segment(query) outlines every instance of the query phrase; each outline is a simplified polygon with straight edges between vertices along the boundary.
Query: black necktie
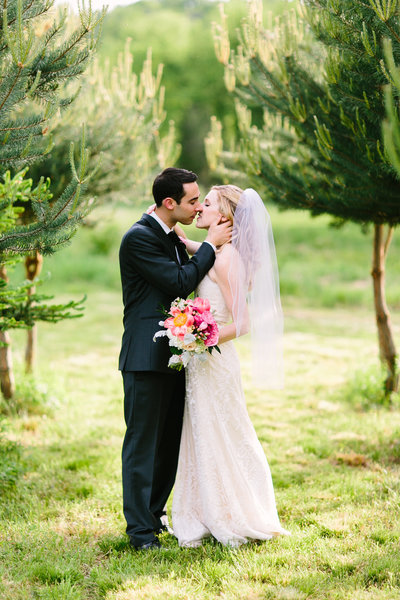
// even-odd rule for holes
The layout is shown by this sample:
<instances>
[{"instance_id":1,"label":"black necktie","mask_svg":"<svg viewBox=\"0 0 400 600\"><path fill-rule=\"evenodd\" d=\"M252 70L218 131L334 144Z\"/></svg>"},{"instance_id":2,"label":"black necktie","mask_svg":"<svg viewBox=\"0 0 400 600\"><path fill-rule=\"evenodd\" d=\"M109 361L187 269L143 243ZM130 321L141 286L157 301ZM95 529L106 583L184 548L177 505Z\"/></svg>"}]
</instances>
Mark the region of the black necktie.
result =
<instances>
[{"instance_id":1,"label":"black necktie","mask_svg":"<svg viewBox=\"0 0 400 600\"><path fill-rule=\"evenodd\" d=\"M172 242L177 250L178 255L180 264L184 264L186 261L186 249L185 251L186 246L185 245L180 239L176 232L172 230L167 234L169 238Z\"/></svg>"}]
</instances>

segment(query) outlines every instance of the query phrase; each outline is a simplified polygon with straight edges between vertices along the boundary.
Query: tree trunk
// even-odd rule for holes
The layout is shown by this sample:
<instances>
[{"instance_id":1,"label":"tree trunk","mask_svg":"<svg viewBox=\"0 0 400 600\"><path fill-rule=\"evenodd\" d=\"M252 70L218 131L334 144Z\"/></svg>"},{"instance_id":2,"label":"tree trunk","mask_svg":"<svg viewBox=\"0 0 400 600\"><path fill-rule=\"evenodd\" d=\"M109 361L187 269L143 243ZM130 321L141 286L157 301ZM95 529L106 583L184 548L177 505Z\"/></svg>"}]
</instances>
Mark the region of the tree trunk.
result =
<instances>
[{"instance_id":1,"label":"tree trunk","mask_svg":"<svg viewBox=\"0 0 400 600\"><path fill-rule=\"evenodd\" d=\"M374 300L380 352L380 358L386 367L387 371L387 377L385 381L385 387L387 395L398 390L399 386L399 377L397 371L397 355L392 332L390 316L386 303L385 292L385 263L387 250L389 245L392 233L390 228L386 241L384 239L384 226L375 224L374 229L373 259L372 264L372 271L374 294Z\"/></svg>"},{"instance_id":2,"label":"tree trunk","mask_svg":"<svg viewBox=\"0 0 400 600\"><path fill-rule=\"evenodd\" d=\"M15 392L15 382L13 372L11 342L9 331L0 331L0 383L1 391L5 399L8 400L12 398ZM4 281L8 282L8 277L6 269L3 264L0 268L0 276Z\"/></svg>"},{"instance_id":3,"label":"tree trunk","mask_svg":"<svg viewBox=\"0 0 400 600\"><path fill-rule=\"evenodd\" d=\"M15 392L15 382L13 372L11 342L9 331L0 331L0 341L3 344L0 348L0 375L1 391L5 399L8 400L12 398Z\"/></svg>"},{"instance_id":4,"label":"tree trunk","mask_svg":"<svg viewBox=\"0 0 400 600\"><path fill-rule=\"evenodd\" d=\"M27 340L25 352L25 371L28 373L32 371L36 359L37 341L37 326L36 324L31 328L27 330ZM37 251L34 252L26 257L25 262L26 276L28 280L32 281L39 276L42 267L43 259L42 255ZM28 291L28 295L30 296L35 293L36 288L33 286Z\"/></svg>"}]
</instances>

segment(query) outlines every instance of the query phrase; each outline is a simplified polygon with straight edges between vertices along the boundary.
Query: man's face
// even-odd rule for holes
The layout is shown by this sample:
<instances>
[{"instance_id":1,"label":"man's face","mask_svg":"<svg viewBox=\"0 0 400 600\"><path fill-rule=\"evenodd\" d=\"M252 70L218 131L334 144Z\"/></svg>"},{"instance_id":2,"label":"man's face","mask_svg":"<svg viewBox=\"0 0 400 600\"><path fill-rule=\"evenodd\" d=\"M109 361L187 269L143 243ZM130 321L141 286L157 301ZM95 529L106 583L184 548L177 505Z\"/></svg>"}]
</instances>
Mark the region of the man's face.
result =
<instances>
[{"instance_id":1,"label":"man's face","mask_svg":"<svg viewBox=\"0 0 400 600\"><path fill-rule=\"evenodd\" d=\"M185 194L178 205L176 202L173 211L173 218L178 222L187 225L191 224L199 211L201 210L201 205L199 200L200 194L199 188L197 182L183 184L183 187Z\"/></svg>"}]
</instances>

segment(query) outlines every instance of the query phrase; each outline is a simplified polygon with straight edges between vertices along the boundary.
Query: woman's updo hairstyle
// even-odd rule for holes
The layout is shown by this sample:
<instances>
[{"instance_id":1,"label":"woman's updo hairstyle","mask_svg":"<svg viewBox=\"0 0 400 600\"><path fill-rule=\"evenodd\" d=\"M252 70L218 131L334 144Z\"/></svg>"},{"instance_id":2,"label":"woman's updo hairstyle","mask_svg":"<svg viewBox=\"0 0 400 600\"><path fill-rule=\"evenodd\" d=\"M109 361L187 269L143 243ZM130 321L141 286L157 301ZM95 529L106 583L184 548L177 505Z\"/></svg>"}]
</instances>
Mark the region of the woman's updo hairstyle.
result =
<instances>
[{"instance_id":1,"label":"woman's updo hairstyle","mask_svg":"<svg viewBox=\"0 0 400 600\"><path fill-rule=\"evenodd\" d=\"M217 186L213 186L211 189L217 192L218 197L219 211L221 215L233 222L234 214L238 203L240 198L244 191L238 187L234 185L219 185Z\"/></svg>"}]
</instances>

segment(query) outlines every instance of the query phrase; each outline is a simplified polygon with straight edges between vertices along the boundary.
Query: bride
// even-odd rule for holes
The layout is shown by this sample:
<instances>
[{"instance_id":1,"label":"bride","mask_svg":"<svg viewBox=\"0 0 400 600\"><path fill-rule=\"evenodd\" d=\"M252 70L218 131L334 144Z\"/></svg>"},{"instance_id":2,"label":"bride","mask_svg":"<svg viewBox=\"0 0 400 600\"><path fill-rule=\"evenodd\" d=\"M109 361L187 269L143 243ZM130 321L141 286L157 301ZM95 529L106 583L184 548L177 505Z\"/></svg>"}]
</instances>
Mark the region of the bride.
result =
<instances>
[{"instance_id":1,"label":"bride","mask_svg":"<svg viewBox=\"0 0 400 600\"><path fill-rule=\"evenodd\" d=\"M244 191L233 185L213 186L205 199L196 224L198 228L207 229L217 219L233 221L232 242L223 246L217 253L214 266L200 283L195 295L209 299L220 330L218 345L221 353L206 354L206 360L190 360L186 372L186 400L177 476L174 490L172 510L173 529L181 546L198 547L208 535L226 545L237 546L250 540L266 540L288 532L280 525L269 466L247 411L241 381L239 360L232 340L251 329L251 341L257 378L265 376L269 385L280 386L282 373L281 348L282 320L275 252L268 214L258 194L250 189ZM184 239L189 253L195 253L198 243Z\"/></svg>"}]
</instances>

